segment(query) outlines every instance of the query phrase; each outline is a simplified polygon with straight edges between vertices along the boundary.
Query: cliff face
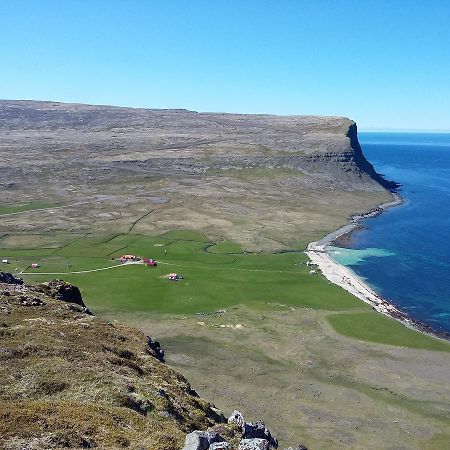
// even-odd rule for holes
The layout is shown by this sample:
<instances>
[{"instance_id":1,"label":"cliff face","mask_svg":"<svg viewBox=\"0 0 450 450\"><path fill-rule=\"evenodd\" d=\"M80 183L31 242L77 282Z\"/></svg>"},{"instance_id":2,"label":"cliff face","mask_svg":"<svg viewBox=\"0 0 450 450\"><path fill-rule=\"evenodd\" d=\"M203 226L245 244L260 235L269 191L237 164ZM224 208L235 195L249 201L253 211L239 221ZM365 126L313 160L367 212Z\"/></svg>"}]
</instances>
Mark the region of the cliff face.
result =
<instances>
[{"instance_id":1,"label":"cliff face","mask_svg":"<svg viewBox=\"0 0 450 450\"><path fill-rule=\"evenodd\" d=\"M78 295L78 289L63 282L54 282L35 287L23 284L19 279L0 273L0 447L10 449L37 448L145 448L173 450L182 447L186 433L196 429L203 429L224 421L224 417L209 403L198 397L185 378L161 362L161 352L155 343L136 330L125 326L105 322L89 314Z\"/></svg>"},{"instance_id":2,"label":"cliff face","mask_svg":"<svg viewBox=\"0 0 450 450\"><path fill-rule=\"evenodd\" d=\"M132 171L148 176L197 176L216 170L260 168L289 168L316 177L318 184L330 182L348 189L377 190L379 184L390 189L394 188L395 184L387 182L377 174L371 164L365 159L358 141L355 123L343 117L248 115L207 113L200 113L184 110L157 110L40 102L14 101L0 101L0 129L9 133L3 137L12 149L20 147L29 153L28 171L32 162L35 172L46 167L56 169L55 176L71 167L79 178L83 168L107 169L111 171Z\"/></svg>"},{"instance_id":3,"label":"cliff face","mask_svg":"<svg viewBox=\"0 0 450 450\"><path fill-rule=\"evenodd\" d=\"M400 187L400 185L394 181L386 180L383 175L377 173L374 168L372 164L366 159L363 153L358 139L357 132L357 127L356 123L352 123L349 127L347 134L347 136L350 140L350 144L352 151L352 156L355 164L358 169L367 174L375 181L390 191L394 191Z\"/></svg>"}]
</instances>

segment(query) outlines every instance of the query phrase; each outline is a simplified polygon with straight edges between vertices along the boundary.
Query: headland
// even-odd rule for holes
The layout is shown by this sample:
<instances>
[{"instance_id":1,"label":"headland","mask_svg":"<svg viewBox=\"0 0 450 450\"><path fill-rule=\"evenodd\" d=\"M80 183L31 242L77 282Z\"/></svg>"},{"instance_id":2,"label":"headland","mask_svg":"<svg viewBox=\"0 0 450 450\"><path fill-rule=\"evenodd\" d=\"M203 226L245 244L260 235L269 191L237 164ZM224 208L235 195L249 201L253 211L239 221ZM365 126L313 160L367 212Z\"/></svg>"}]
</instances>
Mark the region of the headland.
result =
<instances>
[{"instance_id":1,"label":"headland","mask_svg":"<svg viewBox=\"0 0 450 450\"><path fill-rule=\"evenodd\" d=\"M185 375L202 397L212 400L228 416L236 407L248 418L262 418L279 438L280 447L303 441L312 448L381 448L401 442L408 448L441 449L448 440L448 377L450 344L408 328L374 311L372 307L320 276L310 275L304 248L347 223L350 215L364 211L380 212L376 206L391 201L395 185L379 176L361 152L354 122L342 117L281 116L208 113L180 110L150 110L48 102L0 101L0 149L2 153L0 223L0 251L9 268L29 282L42 283L56 275L80 287L85 303L104 324L106 332L120 329L122 321L158 338L169 365ZM40 400L56 403L72 397L89 406L95 390L80 394L82 387L62 351L55 355L63 363L70 388L42 394ZM36 331L46 330L43 352L51 353L54 338L64 347L64 338L41 307L22 305L17 297L17 309L42 314L30 323ZM122 377L140 370L121 353L116 357L97 347L96 353ZM23 349L23 322L14 321L2 331L16 351ZM127 264L116 267L112 260L128 254L156 259L159 265ZM13 402L27 393L20 381L25 369L18 369L11 388L3 393ZM167 410L156 408L146 416L128 408L126 416L141 422ZM34 353L16 353L27 369L40 362ZM70 316L64 332L77 336ZM175 271L184 277L178 281L169 281L167 274ZM142 369L140 349L132 347L138 365ZM136 392L120 391L133 399L141 393L136 382ZM36 439L47 439L46 431L36 430ZM47 420L48 412L38 411L37 420ZM186 433L198 426L188 422ZM159 394L152 391L142 401Z\"/></svg>"}]
</instances>

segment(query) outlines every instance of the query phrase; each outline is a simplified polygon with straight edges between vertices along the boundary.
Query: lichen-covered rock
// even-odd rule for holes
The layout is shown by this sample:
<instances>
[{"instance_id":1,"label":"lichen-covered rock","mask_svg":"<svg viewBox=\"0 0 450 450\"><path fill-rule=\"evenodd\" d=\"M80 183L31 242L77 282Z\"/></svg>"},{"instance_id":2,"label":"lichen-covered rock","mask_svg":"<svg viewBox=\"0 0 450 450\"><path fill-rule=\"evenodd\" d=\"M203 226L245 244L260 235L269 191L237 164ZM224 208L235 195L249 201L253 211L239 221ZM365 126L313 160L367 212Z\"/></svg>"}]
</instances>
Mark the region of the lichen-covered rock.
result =
<instances>
[{"instance_id":1,"label":"lichen-covered rock","mask_svg":"<svg viewBox=\"0 0 450 450\"><path fill-rule=\"evenodd\" d=\"M235 409L228 419L228 423L233 423L237 425L243 429L244 431L245 422L244 418L241 412L240 412L236 410Z\"/></svg>"},{"instance_id":2,"label":"lichen-covered rock","mask_svg":"<svg viewBox=\"0 0 450 450\"><path fill-rule=\"evenodd\" d=\"M211 444L209 448L209 450L231 450L231 447L229 443L224 441L225 442L213 443Z\"/></svg>"},{"instance_id":3,"label":"lichen-covered rock","mask_svg":"<svg viewBox=\"0 0 450 450\"><path fill-rule=\"evenodd\" d=\"M45 306L46 303L40 299L35 297L25 296L27 295L21 295L19 298L20 304L24 306Z\"/></svg>"},{"instance_id":4,"label":"lichen-covered rock","mask_svg":"<svg viewBox=\"0 0 450 450\"><path fill-rule=\"evenodd\" d=\"M308 449L305 445L301 444L297 445L299 446L294 447L290 447L285 449L286 450L308 450Z\"/></svg>"},{"instance_id":5,"label":"lichen-covered rock","mask_svg":"<svg viewBox=\"0 0 450 450\"><path fill-rule=\"evenodd\" d=\"M38 285L38 289L39 289L47 295L55 299L64 301L70 303L74 303L79 305L83 307L86 307L83 301L79 288L62 280L57 280L55 279L48 282Z\"/></svg>"},{"instance_id":6,"label":"lichen-covered rock","mask_svg":"<svg viewBox=\"0 0 450 450\"><path fill-rule=\"evenodd\" d=\"M212 431L194 431L186 436L184 446L182 450L208 450L211 444L221 442L225 440L216 432Z\"/></svg>"},{"instance_id":7,"label":"lichen-covered rock","mask_svg":"<svg viewBox=\"0 0 450 450\"><path fill-rule=\"evenodd\" d=\"M203 436L203 432L197 431L192 432L186 435L184 446L181 450L207 450L209 447L209 443L207 437Z\"/></svg>"},{"instance_id":8,"label":"lichen-covered rock","mask_svg":"<svg viewBox=\"0 0 450 450\"><path fill-rule=\"evenodd\" d=\"M163 349L161 347L159 341L156 341L151 338L153 337L147 336L147 341L148 347L152 350L154 354L161 362L165 362L165 353Z\"/></svg>"},{"instance_id":9,"label":"lichen-covered rock","mask_svg":"<svg viewBox=\"0 0 450 450\"><path fill-rule=\"evenodd\" d=\"M243 429L243 437L247 439L258 438L267 440L271 446L277 448L278 444L277 440L272 436L270 431L265 425L263 421L259 420L255 422L245 423Z\"/></svg>"},{"instance_id":10,"label":"lichen-covered rock","mask_svg":"<svg viewBox=\"0 0 450 450\"><path fill-rule=\"evenodd\" d=\"M268 441L264 439L255 438L253 439L243 439L239 444L239 450L268 450L269 448L269 443Z\"/></svg>"},{"instance_id":11,"label":"lichen-covered rock","mask_svg":"<svg viewBox=\"0 0 450 450\"><path fill-rule=\"evenodd\" d=\"M0 281L1 283L12 284L21 285L23 284L23 280L20 278L16 277L10 273L4 272L0 272Z\"/></svg>"},{"instance_id":12,"label":"lichen-covered rock","mask_svg":"<svg viewBox=\"0 0 450 450\"><path fill-rule=\"evenodd\" d=\"M235 410L228 419L228 423L237 425L241 429L242 433L242 437L245 439L262 439L267 441L271 447L278 448L278 443L277 439L272 436L270 431L265 425L263 421L259 420L253 423L251 422L246 422L241 412Z\"/></svg>"}]
</instances>

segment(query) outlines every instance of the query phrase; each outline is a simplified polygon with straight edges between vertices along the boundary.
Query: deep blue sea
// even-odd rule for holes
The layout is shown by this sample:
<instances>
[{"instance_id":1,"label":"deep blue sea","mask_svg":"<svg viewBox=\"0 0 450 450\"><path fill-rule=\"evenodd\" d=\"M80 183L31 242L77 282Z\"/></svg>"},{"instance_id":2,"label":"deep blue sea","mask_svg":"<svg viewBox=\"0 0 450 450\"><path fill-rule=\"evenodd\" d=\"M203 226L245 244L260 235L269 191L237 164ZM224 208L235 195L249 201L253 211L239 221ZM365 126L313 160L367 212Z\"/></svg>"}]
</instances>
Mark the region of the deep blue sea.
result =
<instances>
[{"instance_id":1,"label":"deep blue sea","mask_svg":"<svg viewBox=\"0 0 450 450\"><path fill-rule=\"evenodd\" d=\"M405 204L391 209L377 217L363 221L364 228L352 233L347 248L331 247L330 254L336 261L351 268L358 276L362 278L382 296L414 318L429 325L436 330L450 332L450 134L426 133L367 133L359 132L359 139L365 155L379 173L403 185L399 192L406 200Z\"/></svg>"}]
</instances>

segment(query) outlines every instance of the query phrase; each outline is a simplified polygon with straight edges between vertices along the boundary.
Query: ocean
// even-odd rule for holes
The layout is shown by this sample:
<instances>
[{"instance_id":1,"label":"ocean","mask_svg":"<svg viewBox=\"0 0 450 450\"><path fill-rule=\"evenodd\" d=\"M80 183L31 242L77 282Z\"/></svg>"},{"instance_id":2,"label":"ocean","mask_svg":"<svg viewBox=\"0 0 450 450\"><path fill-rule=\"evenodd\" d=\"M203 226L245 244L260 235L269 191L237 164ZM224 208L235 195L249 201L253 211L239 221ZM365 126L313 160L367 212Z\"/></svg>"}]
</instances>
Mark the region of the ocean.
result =
<instances>
[{"instance_id":1,"label":"ocean","mask_svg":"<svg viewBox=\"0 0 450 450\"><path fill-rule=\"evenodd\" d=\"M403 185L399 191L406 201L403 205L393 208L374 218L362 220L363 227L353 232L348 238L329 248L330 256L337 262L348 267L384 298L413 318L440 332L450 332L450 133L400 133L360 132L358 136L365 155L378 172Z\"/></svg>"}]
</instances>

